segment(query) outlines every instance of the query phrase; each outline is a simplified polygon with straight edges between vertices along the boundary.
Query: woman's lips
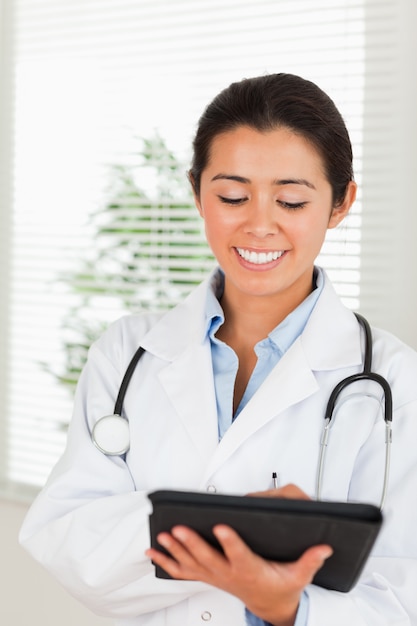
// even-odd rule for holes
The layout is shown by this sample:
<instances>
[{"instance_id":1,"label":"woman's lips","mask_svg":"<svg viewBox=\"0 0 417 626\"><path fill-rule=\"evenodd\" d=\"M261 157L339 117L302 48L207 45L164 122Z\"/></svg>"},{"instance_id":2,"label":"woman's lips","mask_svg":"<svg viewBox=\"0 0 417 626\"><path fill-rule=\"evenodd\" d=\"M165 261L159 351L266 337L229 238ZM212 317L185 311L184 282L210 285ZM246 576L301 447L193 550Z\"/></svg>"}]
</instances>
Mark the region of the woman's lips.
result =
<instances>
[{"instance_id":1,"label":"woman's lips","mask_svg":"<svg viewBox=\"0 0 417 626\"><path fill-rule=\"evenodd\" d=\"M250 263L256 265L264 265L270 263L279 259L285 252L285 250L266 251L256 252L256 251L243 248L236 248L237 252L241 258Z\"/></svg>"}]
</instances>

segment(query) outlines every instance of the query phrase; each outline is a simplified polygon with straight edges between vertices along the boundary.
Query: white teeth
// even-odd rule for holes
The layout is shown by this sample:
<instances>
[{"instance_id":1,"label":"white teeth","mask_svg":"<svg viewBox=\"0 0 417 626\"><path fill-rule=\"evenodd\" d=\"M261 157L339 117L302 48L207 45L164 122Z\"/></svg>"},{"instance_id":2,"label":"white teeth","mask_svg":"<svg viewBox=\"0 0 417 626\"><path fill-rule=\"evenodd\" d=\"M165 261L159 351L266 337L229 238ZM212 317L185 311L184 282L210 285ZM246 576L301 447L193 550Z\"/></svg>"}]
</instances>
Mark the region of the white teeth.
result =
<instances>
[{"instance_id":1,"label":"white teeth","mask_svg":"<svg viewBox=\"0 0 417 626\"><path fill-rule=\"evenodd\" d=\"M262 264L269 263L277 259L283 255L284 251L262 252L258 253L253 251L246 250L241 248L237 248L239 255L247 261L251 263L259 265Z\"/></svg>"}]
</instances>

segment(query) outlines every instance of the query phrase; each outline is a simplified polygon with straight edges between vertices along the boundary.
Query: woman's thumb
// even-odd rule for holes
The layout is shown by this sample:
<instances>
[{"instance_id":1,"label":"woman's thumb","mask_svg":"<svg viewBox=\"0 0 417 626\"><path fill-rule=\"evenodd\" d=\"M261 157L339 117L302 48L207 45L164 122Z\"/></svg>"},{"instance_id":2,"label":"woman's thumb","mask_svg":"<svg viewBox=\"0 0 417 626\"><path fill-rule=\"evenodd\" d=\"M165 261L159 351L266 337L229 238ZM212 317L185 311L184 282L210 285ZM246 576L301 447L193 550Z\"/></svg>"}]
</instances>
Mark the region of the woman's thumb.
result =
<instances>
[{"instance_id":1,"label":"woman's thumb","mask_svg":"<svg viewBox=\"0 0 417 626\"><path fill-rule=\"evenodd\" d=\"M305 585L310 584L317 571L321 568L326 560L334 553L331 547L327 545L318 545L320 546L315 546L305 551L298 561L298 565L300 568L300 574L306 580Z\"/></svg>"}]
</instances>

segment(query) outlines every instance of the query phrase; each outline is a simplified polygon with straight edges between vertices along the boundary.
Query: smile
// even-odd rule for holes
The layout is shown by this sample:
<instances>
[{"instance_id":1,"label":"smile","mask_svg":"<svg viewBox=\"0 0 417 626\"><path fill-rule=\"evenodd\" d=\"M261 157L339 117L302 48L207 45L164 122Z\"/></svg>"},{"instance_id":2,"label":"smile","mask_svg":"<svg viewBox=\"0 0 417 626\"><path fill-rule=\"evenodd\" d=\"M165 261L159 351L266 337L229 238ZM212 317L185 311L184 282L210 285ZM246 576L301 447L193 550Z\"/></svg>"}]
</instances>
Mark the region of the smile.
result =
<instances>
[{"instance_id":1,"label":"smile","mask_svg":"<svg viewBox=\"0 0 417 626\"><path fill-rule=\"evenodd\" d=\"M250 251L242 248L236 248L239 255L246 261L257 265L266 264L276 260L284 254L284 250L279 251L261 252Z\"/></svg>"}]
</instances>

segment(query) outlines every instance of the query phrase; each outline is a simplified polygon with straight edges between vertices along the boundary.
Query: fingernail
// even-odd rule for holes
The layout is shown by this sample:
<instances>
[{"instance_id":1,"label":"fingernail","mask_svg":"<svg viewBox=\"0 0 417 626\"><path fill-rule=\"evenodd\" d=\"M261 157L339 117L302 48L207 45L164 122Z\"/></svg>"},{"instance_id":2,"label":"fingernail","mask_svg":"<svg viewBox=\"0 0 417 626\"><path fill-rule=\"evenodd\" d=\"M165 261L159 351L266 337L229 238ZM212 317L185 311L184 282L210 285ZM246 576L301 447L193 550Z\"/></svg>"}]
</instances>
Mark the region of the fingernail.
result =
<instances>
[{"instance_id":1,"label":"fingernail","mask_svg":"<svg viewBox=\"0 0 417 626\"><path fill-rule=\"evenodd\" d=\"M157 536L157 540L159 544L165 547L169 544L169 537L166 533L162 533Z\"/></svg>"},{"instance_id":2,"label":"fingernail","mask_svg":"<svg viewBox=\"0 0 417 626\"><path fill-rule=\"evenodd\" d=\"M333 552L332 548L328 547L330 548L325 548L321 551L320 555L323 561L324 561L331 557L333 553Z\"/></svg>"},{"instance_id":3,"label":"fingernail","mask_svg":"<svg viewBox=\"0 0 417 626\"><path fill-rule=\"evenodd\" d=\"M216 537L220 539L225 539L229 536L229 532L227 527L221 526L216 526L213 528L213 532Z\"/></svg>"},{"instance_id":4,"label":"fingernail","mask_svg":"<svg viewBox=\"0 0 417 626\"><path fill-rule=\"evenodd\" d=\"M183 528L179 527L174 527L171 532L171 533L173 536L181 541L182 541L186 540L187 536L187 533Z\"/></svg>"}]
</instances>

